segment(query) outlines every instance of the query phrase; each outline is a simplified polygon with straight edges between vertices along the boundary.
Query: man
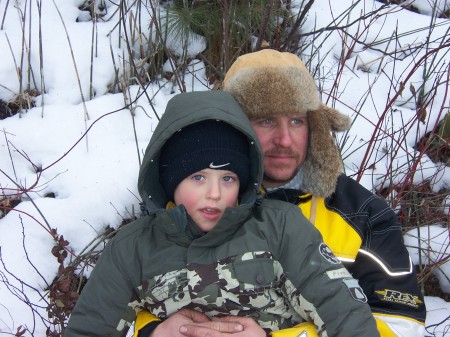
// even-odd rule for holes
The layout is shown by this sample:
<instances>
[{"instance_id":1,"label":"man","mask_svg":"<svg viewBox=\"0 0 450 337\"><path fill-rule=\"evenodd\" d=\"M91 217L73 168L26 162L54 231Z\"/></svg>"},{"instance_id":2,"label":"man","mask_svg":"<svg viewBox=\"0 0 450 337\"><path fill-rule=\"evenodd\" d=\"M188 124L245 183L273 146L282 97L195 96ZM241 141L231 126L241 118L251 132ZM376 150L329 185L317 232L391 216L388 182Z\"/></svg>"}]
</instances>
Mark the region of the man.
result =
<instances>
[{"instance_id":1,"label":"man","mask_svg":"<svg viewBox=\"0 0 450 337\"><path fill-rule=\"evenodd\" d=\"M363 289L376 321L381 337L423 337L426 311L422 295L418 288L415 271L403 242L401 229L395 214L384 201L367 190L355 181L342 174L342 165L339 151L330 132L344 131L350 127L349 117L321 103L315 82L304 65L296 55L268 49L240 56L228 71L222 85L223 90L231 93L240 104L249 118L261 144L264 156L264 192L268 197L287 201L298 205L306 216L321 232L324 240L334 253L344 264ZM257 336L262 331L253 321L240 318L226 317L226 321L216 322L207 322L199 320L194 313L184 313L171 319L183 321L179 325L184 337L226 337L230 333L244 328L246 337ZM272 337L317 336L309 323L303 323L294 328L271 332ZM346 309L337 307L337 311Z\"/></svg>"},{"instance_id":2,"label":"man","mask_svg":"<svg viewBox=\"0 0 450 337\"><path fill-rule=\"evenodd\" d=\"M384 201L353 180L343 174L339 151L331 135L332 131L344 131L350 127L350 119L336 110L325 106L320 100L314 80L304 65L296 55L268 49L240 56L228 71L222 84L223 90L231 93L240 104L249 118L261 144L264 155L264 175L263 185L268 198L284 200L298 205L306 216L321 232L325 241L334 253L344 264L362 287L377 321L377 326L382 337L399 336L417 337L423 336L426 311L422 295L418 288L414 267L403 243L401 229L395 214ZM272 336L278 336L276 331Z\"/></svg>"}]
</instances>

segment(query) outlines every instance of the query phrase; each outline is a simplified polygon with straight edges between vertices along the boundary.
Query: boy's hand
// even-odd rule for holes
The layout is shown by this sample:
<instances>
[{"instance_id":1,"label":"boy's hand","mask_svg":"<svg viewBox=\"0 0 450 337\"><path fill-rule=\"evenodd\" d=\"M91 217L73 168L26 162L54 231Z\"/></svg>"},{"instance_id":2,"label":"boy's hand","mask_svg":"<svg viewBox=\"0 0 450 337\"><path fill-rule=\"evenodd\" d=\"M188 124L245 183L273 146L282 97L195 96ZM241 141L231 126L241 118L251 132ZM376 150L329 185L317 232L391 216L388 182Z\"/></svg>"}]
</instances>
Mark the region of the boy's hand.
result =
<instances>
[{"instance_id":1,"label":"boy's hand","mask_svg":"<svg viewBox=\"0 0 450 337\"><path fill-rule=\"evenodd\" d=\"M190 324L190 323L182 325L179 330L182 335L186 337L232 337L228 335L233 334L233 337L266 337L266 332L252 319L247 317L225 316L227 317L214 318L208 322Z\"/></svg>"}]
</instances>

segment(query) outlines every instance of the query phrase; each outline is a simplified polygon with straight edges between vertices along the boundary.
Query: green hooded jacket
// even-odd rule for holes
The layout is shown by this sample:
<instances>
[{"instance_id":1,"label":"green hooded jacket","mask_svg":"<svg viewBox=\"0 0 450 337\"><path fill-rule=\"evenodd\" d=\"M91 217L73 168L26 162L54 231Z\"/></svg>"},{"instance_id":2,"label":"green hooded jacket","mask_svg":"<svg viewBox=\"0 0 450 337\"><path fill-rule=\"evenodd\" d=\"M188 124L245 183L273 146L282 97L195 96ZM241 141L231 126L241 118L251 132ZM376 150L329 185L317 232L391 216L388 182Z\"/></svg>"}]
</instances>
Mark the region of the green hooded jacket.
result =
<instances>
[{"instance_id":1,"label":"green hooded jacket","mask_svg":"<svg viewBox=\"0 0 450 337\"><path fill-rule=\"evenodd\" d=\"M319 232L304 218L298 207L285 202L259 198L258 193L263 173L263 159L258 141L247 118L229 92L193 92L178 95L171 99L148 145L139 175L138 188L149 214L124 227L109 241L79 298L64 333L64 337L87 336L124 336L140 310L147 310L163 320L183 308L198 310L211 317L229 315L252 317L267 331L287 328L304 321L313 321L320 336L347 337L372 337L379 336L365 296L358 284L323 242ZM239 206L227 209L214 229L205 234L188 216L182 205L166 210L166 205L169 201L159 181L159 152L167 140L177 131L188 125L208 118L228 123L247 135L250 145L251 166L249 182L240 195Z\"/></svg>"}]
</instances>

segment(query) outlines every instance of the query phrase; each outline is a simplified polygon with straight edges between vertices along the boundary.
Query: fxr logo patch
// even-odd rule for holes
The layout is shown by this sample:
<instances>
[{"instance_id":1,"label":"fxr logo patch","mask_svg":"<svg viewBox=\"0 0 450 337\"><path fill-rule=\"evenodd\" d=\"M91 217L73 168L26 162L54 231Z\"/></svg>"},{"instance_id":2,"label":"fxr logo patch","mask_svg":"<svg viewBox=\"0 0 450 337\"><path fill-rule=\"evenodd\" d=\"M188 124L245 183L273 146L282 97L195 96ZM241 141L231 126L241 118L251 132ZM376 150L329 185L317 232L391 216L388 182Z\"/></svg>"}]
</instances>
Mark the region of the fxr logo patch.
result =
<instances>
[{"instance_id":1,"label":"fxr logo patch","mask_svg":"<svg viewBox=\"0 0 450 337\"><path fill-rule=\"evenodd\" d=\"M417 296L412 295L408 293L403 293L398 291L387 289L383 289L385 290L381 290L375 291L375 292L380 299L380 300L389 302L393 302L417 308L419 307L419 305L423 303Z\"/></svg>"}]
</instances>

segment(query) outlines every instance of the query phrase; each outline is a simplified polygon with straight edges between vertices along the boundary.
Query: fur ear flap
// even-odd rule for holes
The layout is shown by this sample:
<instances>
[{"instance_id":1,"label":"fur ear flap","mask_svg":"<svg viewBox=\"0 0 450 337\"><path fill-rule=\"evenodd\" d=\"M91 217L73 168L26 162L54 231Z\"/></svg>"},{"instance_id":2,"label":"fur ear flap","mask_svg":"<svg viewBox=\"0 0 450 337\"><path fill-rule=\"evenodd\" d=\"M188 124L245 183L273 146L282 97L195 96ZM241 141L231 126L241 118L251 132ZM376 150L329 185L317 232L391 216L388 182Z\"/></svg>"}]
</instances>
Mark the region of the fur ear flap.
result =
<instances>
[{"instance_id":1,"label":"fur ear flap","mask_svg":"<svg viewBox=\"0 0 450 337\"><path fill-rule=\"evenodd\" d=\"M350 129L351 125L351 121L350 117L341 113L337 110L333 108L331 108L322 103L319 109L324 113L328 121L329 126L331 131L341 132Z\"/></svg>"},{"instance_id":2,"label":"fur ear flap","mask_svg":"<svg viewBox=\"0 0 450 337\"><path fill-rule=\"evenodd\" d=\"M325 198L331 195L335 190L338 177L341 173L343 167L340 155L339 150L331 134L330 122L329 118L332 116L329 112L337 111L333 109L321 109L308 112L309 128L309 144L307 157L302 167L303 177L302 190L307 193L310 193L317 196ZM345 116L338 113L341 116Z\"/></svg>"}]
</instances>

